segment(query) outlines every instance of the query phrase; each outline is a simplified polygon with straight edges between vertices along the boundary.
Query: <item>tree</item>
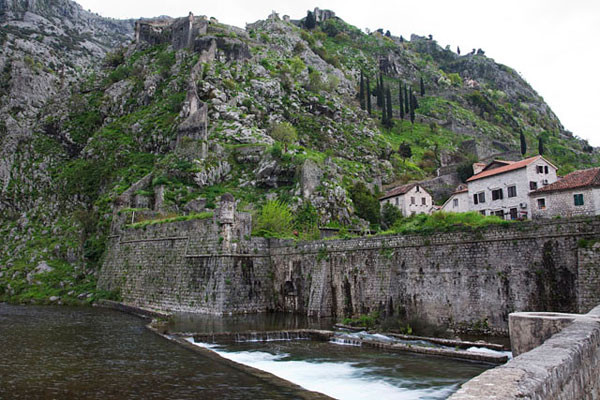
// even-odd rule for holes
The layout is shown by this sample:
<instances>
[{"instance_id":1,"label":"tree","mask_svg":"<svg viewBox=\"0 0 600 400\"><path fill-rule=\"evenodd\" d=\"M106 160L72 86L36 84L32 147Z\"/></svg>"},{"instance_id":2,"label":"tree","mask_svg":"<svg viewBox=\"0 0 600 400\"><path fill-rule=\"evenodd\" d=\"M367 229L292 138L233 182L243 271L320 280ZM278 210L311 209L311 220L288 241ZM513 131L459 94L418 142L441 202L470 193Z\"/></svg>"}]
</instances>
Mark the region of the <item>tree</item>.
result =
<instances>
[{"instance_id":1,"label":"tree","mask_svg":"<svg viewBox=\"0 0 600 400\"><path fill-rule=\"evenodd\" d=\"M383 78L382 74L380 74L378 79L377 92L377 106L382 109L384 108L384 95Z\"/></svg>"},{"instance_id":2,"label":"tree","mask_svg":"<svg viewBox=\"0 0 600 400\"><path fill-rule=\"evenodd\" d=\"M382 101L382 105L381 107L382 111L381 116L381 121L382 125L387 127L388 125L388 113L387 115L385 96L382 95L381 97ZM380 91L383 92L383 89Z\"/></svg>"},{"instance_id":3,"label":"tree","mask_svg":"<svg viewBox=\"0 0 600 400\"><path fill-rule=\"evenodd\" d=\"M395 206L390 203L385 203L382 209L381 221L383 229L389 229L393 226L395 222L402 218L402 212Z\"/></svg>"},{"instance_id":4,"label":"tree","mask_svg":"<svg viewBox=\"0 0 600 400\"><path fill-rule=\"evenodd\" d=\"M410 114L410 100L408 92L408 85L405 85L404 87L404 91L405 109L405 114L408 115Z\"/></svg>"},{"instance_id":5,"label":"tree","mask_svg":"<svg viewBox=\"0 0 600 400\"><path fill-rule=\"evenodd\" d=\"M424 82L422 77L420 77L420 92L421 96L424 96L425 94L425 89Z\"/></svg>"},{"instance_id":6,"label":"tree","mask_svg":"<svg viewBox=\"0 0 600 400\"><path fill-rule=\"evenodd\" d=\"M365 95L364 78L362 70L361 69L360 78L360 84L359 97L360 105L361 109L365 110Z\"/></svg>"},{"instance_id":7,"label":"tree","mask_svg":"<svg viewBox=\"0 0 600 400\"><path fill-rule=\"evenodd\" d=\"M541 136L539 136L538 141L538 151L539 155L543 155L544 154L544 150L543 137Z\"/></svg>"},{"instance_id":8,"label":"tree","mask_svg":"<svg viewBox=\"0 0 600 400\"><path fill-rule=\"evenodd\" d=\"M415 118L415 110L418 106L416 100L416 98L411 89L410 96L410 119L412 124L414 124Z\"/></svg>"},{"instance_id":9,"label":"tree","mask_svg":"<svg viewBox=\"0 0 600 400\"><path fill-rule=\"evenodd\" d=\"M370 116L372 112L371 98L370 81L368 75L366 79L366 83L367 109L367 110Z\"/></svg>"},{"instance_id":10,"label":"tree","mask_svg":"<svg viewBox=\"0 0 600 400\"><path fill-rule=\"evenodd\" d=\"M283 122L275 123L271 129L271 136L276 140L284 143L284 153L287 152L288 144L291 144L297 140L297 133L295 127L285 121Z\"/></svg>"},{"instance_id":11,"label":"tree","mask_svg":"<svg viewBox=\"0 0 600 400\"><path fill-rule=\"evenodd\" d=\"M409 144L405 142L402 142L399 147L398 152L399 156L403 158L404 161L408 158L412 157L412 150Z\"/></svg>"},{"instance_id":12,"label":"tree","mask_svg":"<svg viewBox=\"0 0 600 400\"><path fill-rule=\"evenodd\" d=\"M350 190L350 196L354 205L356 215L368 221L372 224L378 224L380 216L380 206L378 198L361 182L357 182Z\"/></svg>"},{"instance_id":13,"label":"tree","mask_svg":"<svg viewBox=\"0 0 600 400\"><path fill-rule=\"evenodd\" d=\"M403 121L405 115L404 110L404 109L403 90L401 81L400 83L399 81L399 102L400 116Z\"/></svg>"},{"instance_id":14,"label":"tree","mask_svg":"<svg viewBox=\"0 0 600 400\"><path fill-rule=\"evenodd\" d=\"M316 20L313 13L314 12L308 11L304 24L306 28L310 30L316 27Z\"/></svg>"},{"instance_id":15,"label":"tree","mask_svg":"<svg viewBox=\"0 0 600 400\"><path fill-rule=\"evenodd\" d=\"M385 34L386 37L391 37L391 33L388 29Z\"/></svg>"},{"instance_id":16,"label":"tree","mask_svg":"<svg viewBox=\"0 0 600 400\"><path fill-rule=\"evenodd\" d=\"M461 54L460 49L459 45L458 47L457 45L457 54L460 55Z\"/></svg>"},{"instance_id":17,"label":"tree","mask_svg":"<svg viewBox=\"0 0 600 400\"><path fill-rule=\"evenodd\" d=\"M386 120L388 127L394 126L393 125L393 117L392 100L390 88L388 87L386 91L387 115L387 122ZM384 112L386 112L385 109Z\"/></svg>"},{"instance_id":18,"label":"tree","mask_svg":"<svg viewBox=\"0 0 600 400\"><path fill-rule=\"evenodd\" d=\"M278 200L269 200L262 208L258 215L254 229L255 233L261 236L270 237L284 237L291 236L293 232L293 223L294 217L287 204L284 203Z\"/></svg>"},{"instance_id":19,"label":"tree","mask_svg":"<svg viewBox=\"0 0 600 400\"><path fill-rule=\"evenodd\" d=\"M527 145L525 137L523 133L524 132L520 132L520 140L521 154L524 156L526 154L527 150Z\"/></svg>"}]
</instances>

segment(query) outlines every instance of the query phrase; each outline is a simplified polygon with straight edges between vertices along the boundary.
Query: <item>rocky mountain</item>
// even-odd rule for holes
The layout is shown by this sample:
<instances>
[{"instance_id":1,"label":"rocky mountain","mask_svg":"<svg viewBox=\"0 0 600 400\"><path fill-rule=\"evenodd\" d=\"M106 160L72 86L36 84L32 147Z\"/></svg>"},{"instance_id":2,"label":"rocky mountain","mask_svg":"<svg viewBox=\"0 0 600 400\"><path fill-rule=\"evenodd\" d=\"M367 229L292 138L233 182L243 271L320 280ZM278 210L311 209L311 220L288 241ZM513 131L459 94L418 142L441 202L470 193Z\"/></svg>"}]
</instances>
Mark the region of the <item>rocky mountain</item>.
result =
<instances>
[{"instance_id":1,"label":"rocky mountain","mask_svg":"<svg viewBox=\"0 0 600 400\"><path fill-rule=\"evenodd\" d=\"M213 209L220 195L232 192L240 208L256 212L267 199L280 199L297 212L312 207L320 225L358 227L368 225L358 196L373 196L364 187L377 191L392 183L427 179L439 202L460 182L456 170L472 161L497 156L518 158L520 132L525 133L531 153L537 152L538 138L543 138L545 155L565 171L598 163L598 152L566 130L540 96L512 69L494 62L478 50L462 56L441 47L432 39L413 35L409 41L380 30L367 34L336 17L332 11L314 10L314 28L308 19L293 20L276 14L240 29L200 16L137 21L106 20L67 0L0 1L1 78L0 173L0 299L22 300L94 298L95 273L101 261L115 201L134 215L151 218L180 217ZM383 108L377 106L376 84L390 90L385 115L392 114L392 122L382 123ZM400 105L400 93L413 99L414 122ZM370 95L359 101L361 71ZM398 154L399 145L409 145L412 154Z\"/></svg>"}]
</instances>

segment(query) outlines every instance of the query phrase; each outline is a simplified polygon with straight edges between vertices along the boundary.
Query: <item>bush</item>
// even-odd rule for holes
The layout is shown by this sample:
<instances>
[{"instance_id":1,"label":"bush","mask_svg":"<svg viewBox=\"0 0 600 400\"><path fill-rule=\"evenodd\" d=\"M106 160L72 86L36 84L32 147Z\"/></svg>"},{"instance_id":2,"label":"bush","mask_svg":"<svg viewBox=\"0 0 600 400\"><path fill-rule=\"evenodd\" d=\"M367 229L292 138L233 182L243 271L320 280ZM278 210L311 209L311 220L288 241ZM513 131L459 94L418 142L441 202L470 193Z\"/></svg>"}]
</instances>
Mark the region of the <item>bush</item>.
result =
<instances>
[{"instance_id":1,"label":"bush","mask_svg":"<svg viewBox=\"0 0 600 400\"><path fill-rule=\"evenodd\" d=\"M257 236L270 237L292 237L294 224L293 216L287 204L284 203L277 200L269 200L262 208L258 216L257 216L253 234Z\"/></svg>"},{"instance_id":2,"label":"bush","mask_svg":"<svg viewBox=\"0 0 600 400\"><path fill-rule=\"evenodd\" d=\"M508 221L496 216L484 216L477 212L473 211L464 213L455 213L437 212L431 215L423 214L416 215L409 218L398 220L391 230L395 233L403 234L418 233L445 232L459 229L472 228L479 228L494 225L502 225L516 223L513 221Z\"/></svg>"},{"instance_id":3,"label":"bush","mask_svg":"<svg viewBox=\"0 0 600 400\"><path fill-rule=\"evenodd\" d=\"M354 204L356 215L368 221L372 224L375 225L379 223L380 213L380 206L378 198L361 182L357 182L350 190L350 195Z\"/></svg>"},{"instance_id":4,"label":"bush","mask_svg":"<svg viewBox=\"0 0 600 400\"><path fill-rule=\"evenodd\" d=\"M307 202L297 210L296 214L295 223L295 227L302 237L310 239L318 239L320 236L319 228L318 227L319 217L318 213L316 209L310 202Z\"/></svg>"},{"instance_id":5,"label":"bush","mask_svg":"<svg viewBox=\"0 0 600 400\"><path fill-rule=\"evenodd\" d=\"M284 153L288 152L287 151L287 146L297 140L298 135L294 126L292 126L289 122L283 121L285 122L281 122L273 124L271 128L271 135L275 140L284 143Z\"/></svg>"},{"instance_id":6,"label":"bush","mask_svg":"<svg viewBox=\"0 0 600 400\"><path fill-rule=\"evenodd\" d=\"M396 207L390 203L385 203L382 210L381 221L383 229L388 229L392 227L396 222L402 218L402 212Z\"/></svg>"}]
</instances>

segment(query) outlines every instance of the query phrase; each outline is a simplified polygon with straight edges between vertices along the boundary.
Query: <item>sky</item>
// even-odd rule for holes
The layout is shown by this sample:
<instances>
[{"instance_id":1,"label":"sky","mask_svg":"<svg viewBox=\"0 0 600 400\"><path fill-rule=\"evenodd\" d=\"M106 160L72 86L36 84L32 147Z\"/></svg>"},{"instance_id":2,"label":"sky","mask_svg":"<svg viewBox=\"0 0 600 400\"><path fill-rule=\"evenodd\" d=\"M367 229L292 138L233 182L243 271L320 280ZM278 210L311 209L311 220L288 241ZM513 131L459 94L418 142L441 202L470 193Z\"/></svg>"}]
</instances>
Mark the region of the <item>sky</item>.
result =
<instances>
[{"instance_id":1,"label":"sky","mask_svg":"<svg viewBox=\"0 0 600 400\"><path fill-rule=\"evenodd\" d=\"M436 0L420 1L390 0L366 1L334 0L266 0L236 1L220 0L211 2L194 0L77 0L84 7L105 17L122 18L134 18L167 15L174 17L187 16L190 11L194 14L217 18L220 22L241 27L260 19L264 19L274 10L282 16L287 14L293 19L299 19L315 7L332 10L345 21L363 30L389 29L393 35L408 38L413 33L423 36L430 35L443 47L449 44L454 51L458 45L463 54L474 48L482 48L487 56L516 70L547 102L566 128L595 146L600 146L600 119L596 113L600 113L600 78L596 76L600 60L597 41L600 37L600 0L505 0L501 1L465 0Z\"/></svg>"}]
</instances>

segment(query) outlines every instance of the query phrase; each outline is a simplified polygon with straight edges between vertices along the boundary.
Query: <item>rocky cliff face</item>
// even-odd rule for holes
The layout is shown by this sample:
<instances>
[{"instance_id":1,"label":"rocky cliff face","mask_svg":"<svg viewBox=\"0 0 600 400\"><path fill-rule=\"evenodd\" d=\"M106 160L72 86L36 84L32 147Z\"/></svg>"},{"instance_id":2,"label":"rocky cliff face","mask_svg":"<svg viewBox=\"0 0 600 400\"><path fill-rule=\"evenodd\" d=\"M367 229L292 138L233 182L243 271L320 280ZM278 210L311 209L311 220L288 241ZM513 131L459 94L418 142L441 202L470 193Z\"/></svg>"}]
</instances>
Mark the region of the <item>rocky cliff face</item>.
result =
<instances>
[{"instance_id":1,"label":"rocky cliff face","mask_svg":"<svg viewBox=\"0 0 600 400\"><path fill-rule=\"evenodd\" d=\"M111 204L125 192L132 196L132 220L148 211L165 216L178 216L212 209L221 193L232 192L243 210L256 211L268 198L286 201L296 213L311 204L321 225L366 226L349 190L359 181L374 190L391 183L434 178L437 170L450 175L432 181L438 200L454 188L456 165L496 154L511 155L518 147L519 132L524 132L533 150L540 135L546 140L546 155L565 171L597 162L598 153L585 142L571 136L537 93L512 70L480 54L458 55L428 39L413 35L410 41L376 32L366 34L327 11L318 10L316 28L306 29L303 20L293 21L274 14L241 30L198 15L137 22L104 19L67 0L0 0L0 42L4 51L0 54L0 207L0 299L72 298L94 286L95 272L103 254L112 215ZM391 92L393 124L384 127L374 90L380 78ZM414 93L418 103L414 124L400 114L400 86L403 94ZM43 262L54 269L33 288L24 277ZM357 99L361 71L370 88L371 114ZM403 158L396 152L403 141L412 147L412 156ZM296 135L281 135L292 126Z\"/></svg>"}]
</instances>

